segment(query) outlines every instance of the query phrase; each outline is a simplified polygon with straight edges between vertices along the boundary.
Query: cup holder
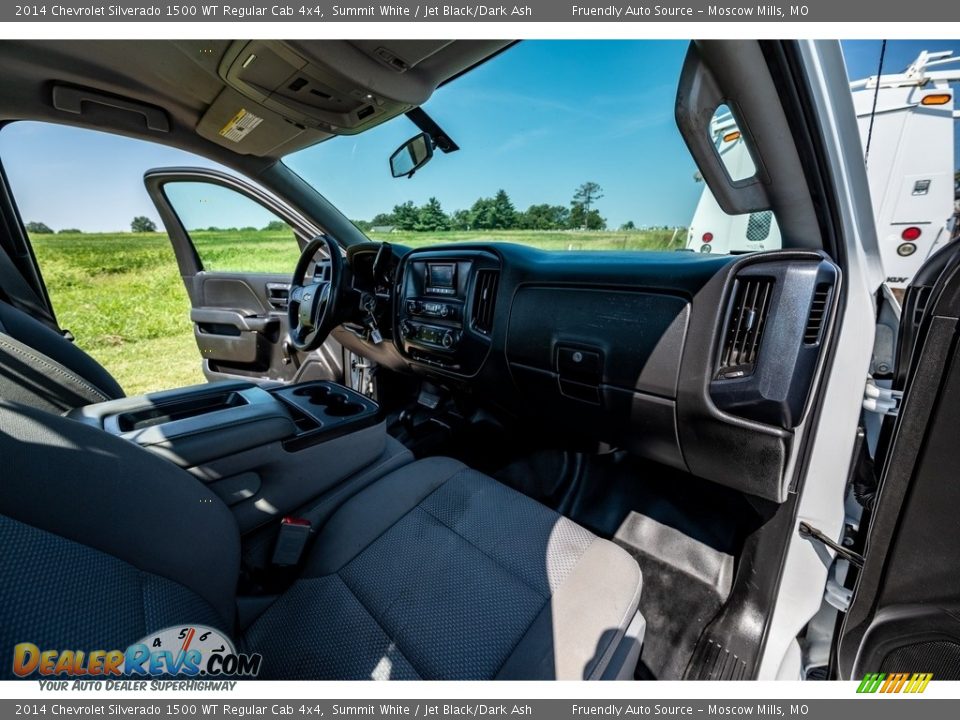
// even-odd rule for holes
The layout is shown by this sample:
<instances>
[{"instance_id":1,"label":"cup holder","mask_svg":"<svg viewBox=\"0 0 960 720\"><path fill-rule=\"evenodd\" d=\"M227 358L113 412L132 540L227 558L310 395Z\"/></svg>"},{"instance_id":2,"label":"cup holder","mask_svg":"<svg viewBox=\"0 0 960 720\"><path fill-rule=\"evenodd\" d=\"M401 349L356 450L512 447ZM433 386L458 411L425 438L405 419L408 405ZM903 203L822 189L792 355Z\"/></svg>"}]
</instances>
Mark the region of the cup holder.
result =
<instances>
[{"instance_id":1,"label":"cup holder","mask_svg":"<svg viewBox=\"0 0 960 720\"><path fill-rule=\"evenodd\" d=\"M364 406L358 403L350 401L345 395L339 394L331 394L329 403L325 407L326 414L333 417L347 417L359 414L365 410Z\"/></svg>"},{"instance_id":2,"label":"cup holder","mask_svg":"<svg viewBox=\"0 0 960 720\"><path fill-rule=\"evenodd\" d=\"M337 427L343 428L359 422L367 416L372 422L377 416L377 406L359 394L343 386L326 381L314 381L289 388L281 388L274 391L290 405L298 410L300 434L305 434L313 432L328 432Z\"/></svg>"},{"instance_id":3,"label":"cup holder","mask_svg":"<svg viewBox=\"0 0 960 720\"><path fill-rule=\"evenodd\" d=\"M330 404L333 393L329 387L322 385L317 385L299 388L293 391L294 396L303 397L311 404L324 406ZM345 396L340 395L344 400L346 400Z\"/></svg>"},{"instance_id":4,"label":"cup holder","mask_svg":"<svg viewBox=\"0 0 960 720\"><path fill-rule=\"evenodd\" d=\"M304 387L297 388L292 394L303 399L311 405L321 407L324 414L331 417L350 417L364 412L365 408L362 404L352 401L345 393L336 391L325 385L312 385Z\"/></svg>"}]
</instances>

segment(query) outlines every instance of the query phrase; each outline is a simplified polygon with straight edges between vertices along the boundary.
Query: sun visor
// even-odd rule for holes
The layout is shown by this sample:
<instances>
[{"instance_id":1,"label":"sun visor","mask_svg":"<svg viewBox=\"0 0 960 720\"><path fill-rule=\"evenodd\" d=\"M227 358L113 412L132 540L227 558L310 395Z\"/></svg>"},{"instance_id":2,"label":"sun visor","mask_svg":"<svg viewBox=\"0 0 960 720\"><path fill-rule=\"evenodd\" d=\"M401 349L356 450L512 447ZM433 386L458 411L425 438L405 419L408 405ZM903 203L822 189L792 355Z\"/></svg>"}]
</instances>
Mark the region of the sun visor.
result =
<instances>
[{"instance_id":1,"label":"sun visor","mask_svg":"<svg viewBox=\"0 0 960 720\"><path fill-rule=\"evenodd\" d=\"M197 125L197 133L207 139L241 154L260 156L278 155L277 148L302 147L313 144L327 138L329 134L320 133L296 124L267 108L246 98L230 88L225 88L205 113Z\"/></svg>"}]
</instances>

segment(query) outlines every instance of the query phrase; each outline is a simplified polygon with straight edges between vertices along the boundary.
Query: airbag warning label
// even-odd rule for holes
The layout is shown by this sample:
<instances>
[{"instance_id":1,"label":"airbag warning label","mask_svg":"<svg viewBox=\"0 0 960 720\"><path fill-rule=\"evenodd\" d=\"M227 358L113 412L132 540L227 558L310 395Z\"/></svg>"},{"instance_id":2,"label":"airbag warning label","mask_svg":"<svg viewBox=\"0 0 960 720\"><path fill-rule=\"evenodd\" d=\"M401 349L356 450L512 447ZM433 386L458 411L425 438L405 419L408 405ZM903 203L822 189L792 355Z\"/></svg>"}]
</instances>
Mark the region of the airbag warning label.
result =
<instances>
[{"instance_id":1,"label":"airbag warning label","mask_svg":"<svg viewBox=\"0 0 960 720\"><path fill-rule=\"evenodd\" d=\"M241 109L224 127L220 129L219 135L233 142L240 142L254 129L262 122L262 118L251 113L245 109Z\"/></svg>"}]
</instances>

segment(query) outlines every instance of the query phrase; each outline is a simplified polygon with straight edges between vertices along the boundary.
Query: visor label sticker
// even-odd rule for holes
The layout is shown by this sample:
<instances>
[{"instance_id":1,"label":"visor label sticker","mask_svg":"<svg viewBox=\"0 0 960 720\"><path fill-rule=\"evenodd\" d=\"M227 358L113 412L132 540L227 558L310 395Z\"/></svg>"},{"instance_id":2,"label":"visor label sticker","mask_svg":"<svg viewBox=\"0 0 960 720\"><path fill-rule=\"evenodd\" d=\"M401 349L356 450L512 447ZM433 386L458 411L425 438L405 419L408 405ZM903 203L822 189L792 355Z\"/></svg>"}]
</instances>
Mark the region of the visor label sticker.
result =
<instances>
[{"instance_id":1,"label":"visor label sticker","mask_svg":"<svg viewBox=\"0 0 960 720\"><path fill-rule=\"evenodd\" d=\"M229 122L220 129L219 134L226 139L238 143L242 141L246 136L262 122L263 118L255 115L245 109L241 109Z\"/></svg>"}]
</instances>

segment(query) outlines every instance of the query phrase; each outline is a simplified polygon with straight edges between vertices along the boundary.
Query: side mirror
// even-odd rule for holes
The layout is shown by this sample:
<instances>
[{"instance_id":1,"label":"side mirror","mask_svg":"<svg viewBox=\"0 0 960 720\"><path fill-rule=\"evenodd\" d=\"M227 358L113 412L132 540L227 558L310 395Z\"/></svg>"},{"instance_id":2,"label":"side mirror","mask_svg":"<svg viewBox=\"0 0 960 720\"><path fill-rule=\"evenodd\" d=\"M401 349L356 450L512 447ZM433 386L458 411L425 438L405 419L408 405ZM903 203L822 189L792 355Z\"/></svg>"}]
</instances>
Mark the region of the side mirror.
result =
<instances>
[{"instance_id":1,"label":"side mirror","mask_svg":"<svg viewBox=\"0 0 960 720\"><path fill-rule=\"evenodd\" d=\"M433 141L429 134L424 132L408 140L393 153L390 158L391 173L394 178L407 177L412 177L414 173L433 158Z\"/></svg>"}]
</instances>

